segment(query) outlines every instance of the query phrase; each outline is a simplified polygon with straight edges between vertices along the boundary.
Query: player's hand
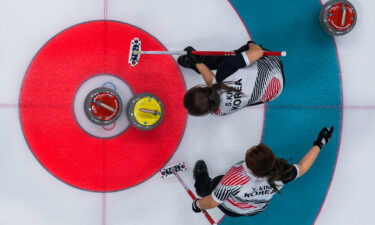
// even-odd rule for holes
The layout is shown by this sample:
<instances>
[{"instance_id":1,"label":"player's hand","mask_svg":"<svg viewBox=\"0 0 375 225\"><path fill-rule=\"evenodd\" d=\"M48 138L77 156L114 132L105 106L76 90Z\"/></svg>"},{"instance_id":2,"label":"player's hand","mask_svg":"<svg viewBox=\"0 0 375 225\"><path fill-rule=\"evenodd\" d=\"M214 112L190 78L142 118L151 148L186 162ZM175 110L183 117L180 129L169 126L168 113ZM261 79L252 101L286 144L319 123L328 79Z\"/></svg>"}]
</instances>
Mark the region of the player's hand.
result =
<instances>
[{"instance_id":1,"label":"player's hand","mask_svg":"<svg viewBox=\"0 0 375 225\"><path fill-rule=\"evenodd\" d=\"M247 55L251 63L253 63L257 61L257 60L263 56L264 52L262 48L259 45L252 43L247 44L249 45L249 50L247 51Z\"/></svg>"},{"instance_id":2,"label":"player's hand","mask_svg":"<svg viewBox=\"0 0 375 225\"><path fill-rule=\"evenodd\" d=\"M195 213L199 213L202 212L200 208L198 208L197 203L197 201L200 199L195 199L192 204L192 209Z\"/></svg>"},{"instance_id":3,"label":"player's hand","mask_svg":"<svg viewBox=\"0 0 375 225\"><path fill-rule=\"evenodd\" d=\"M237 54L241 54L241 53L246 51L249 50L249 44L252 43L256 43L252 41L248 41L247 43L236 50L233 51Z\"/></svg>"},{"instance_id":4,"label":"player's hand","mask_svg":"<svg viewBox=\"0 0 375 225\"><path fill-rule=\"evenodd\" d=\"M330 129L329 129L326 127L323 128L320 132L317 139L314 141L314 145L319 147L320 149L326 144L327 144L331 137L334 130L334 128L332 125Z\"/></svg>"}]
</instances>

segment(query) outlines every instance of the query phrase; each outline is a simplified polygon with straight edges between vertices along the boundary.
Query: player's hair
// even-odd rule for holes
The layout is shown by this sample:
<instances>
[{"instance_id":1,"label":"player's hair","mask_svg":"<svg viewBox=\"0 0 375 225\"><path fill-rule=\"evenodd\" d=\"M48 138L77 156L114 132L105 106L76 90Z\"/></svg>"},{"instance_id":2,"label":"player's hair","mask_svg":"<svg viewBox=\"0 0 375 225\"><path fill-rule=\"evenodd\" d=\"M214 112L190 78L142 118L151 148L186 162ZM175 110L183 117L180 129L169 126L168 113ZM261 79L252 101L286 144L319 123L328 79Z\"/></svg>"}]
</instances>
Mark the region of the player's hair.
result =
<instances>
[{"instance_id":1,"label":"player's hair","mask_svg":"<svg viewBox=\"0 0 375 225\"><path fill-rule=\"evenodd\" d=\"M188 111L190 115L198 116L203 115L210 113L214 113L219 107L220 103L220 94L226 91L241 92L233 87L227 86L228 82L220 82L209 87L202 85L198 85L193 87L187 91L184 97L183 102L184 106Z\"/></svg>"},{"instance_id":2,"label":"player's hair","mask_svg":"<svg viewBox=\"0 0 375 225\"><path fill-rule=\"evenodd\" d=\"M275 181L282 181L288 179L292 168L288 167L288 162L284 159L280 158L276 158L274 154L270 148L264 144L258 144L260 145L254 146L247 151L245 157L245 161L246 165L252 172L255 176L262 177L268 177L268 182L275 192L280 193L280 192L275 183Z\"/></svg>"}]
</instances>

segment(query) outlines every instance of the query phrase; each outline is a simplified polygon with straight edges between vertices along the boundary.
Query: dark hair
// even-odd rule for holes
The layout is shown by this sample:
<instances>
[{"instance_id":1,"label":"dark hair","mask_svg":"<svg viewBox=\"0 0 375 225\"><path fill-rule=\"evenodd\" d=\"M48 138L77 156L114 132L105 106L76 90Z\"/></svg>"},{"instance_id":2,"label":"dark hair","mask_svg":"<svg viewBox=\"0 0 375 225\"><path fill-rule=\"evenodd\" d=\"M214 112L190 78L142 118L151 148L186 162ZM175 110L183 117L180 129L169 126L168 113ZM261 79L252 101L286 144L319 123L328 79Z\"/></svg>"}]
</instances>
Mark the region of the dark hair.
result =
<instances>
[{"instance_id":1,"label":"dark hair","mask_svg":"<svg viewBox=\"0 0 375 225\"><path fill-rule=\"evenodd\" d=\"M188 110L189 114L196 116L203 115L210 113L214 113L219 107L220 103L220 94L226 91L241 92L234 88L226 85L231 82L219 82L221 83L214 84L210 87L202 85L198 85L193 87L187 91L184 97L183 101L184 107Z\"/></svg>"},{"instance_id":2,"label":"dark hair","mask_svg":"<svg viewBox=\"0 0 375 225\"><path fill-rule=\"evenodd\" d=\"M274 154L270 148L263 144L258 144L260 145L254 146L247 151L245 157L245 162L247 167L252 171L254 175L260 177L264 177L268 176L268 184L272 187L274 191L280 193L275 183L275 181L287 179L286 175L290 174L291 169L288 165L288 162L284 159L280 158L276 158Z\"/></svg>"}]
</instances>

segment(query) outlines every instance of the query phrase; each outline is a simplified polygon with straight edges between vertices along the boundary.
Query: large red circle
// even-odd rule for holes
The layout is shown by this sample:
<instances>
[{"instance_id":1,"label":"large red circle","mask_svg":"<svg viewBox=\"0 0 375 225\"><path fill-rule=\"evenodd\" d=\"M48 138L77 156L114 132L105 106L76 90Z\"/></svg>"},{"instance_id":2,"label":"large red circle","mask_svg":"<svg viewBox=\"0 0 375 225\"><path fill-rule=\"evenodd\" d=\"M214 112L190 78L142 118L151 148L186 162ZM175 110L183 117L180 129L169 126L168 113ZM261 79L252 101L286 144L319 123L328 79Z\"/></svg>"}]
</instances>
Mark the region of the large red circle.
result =
<instances>
[{"instance_id":1,"label":"large red circle","mask_svg":"<svg viewBox=\"0 0 375 225\"><path fill-rule=\"evenodd\" d=\"M23 82L20 98L20 115L22 128L29 147L41 164L51 173L62 181L79 188L94 191L114 191L128 188L143 182L157 172L170 158L178 146L184 131L187 115L182 105L182 99L185 92L185 86L181 73L172 56L152 55L142 56L140 62L135 68L128 65L128 58L130 41L135 37L141 38L143 50L167 50L156 39L139 28L116 21L93 21L71 27L52 38L49 42L45 44L34 58L28 69ZM98 74L112 74L125 81L131 87L135 94L142 92L152 93L159 97L165 106L165 119L155 130L145 131L130 128L120 135L113 138L103 139L93 137L80 128L75 119L73 108L74 97L82 82Z\"/></svg>"}]
</instances>

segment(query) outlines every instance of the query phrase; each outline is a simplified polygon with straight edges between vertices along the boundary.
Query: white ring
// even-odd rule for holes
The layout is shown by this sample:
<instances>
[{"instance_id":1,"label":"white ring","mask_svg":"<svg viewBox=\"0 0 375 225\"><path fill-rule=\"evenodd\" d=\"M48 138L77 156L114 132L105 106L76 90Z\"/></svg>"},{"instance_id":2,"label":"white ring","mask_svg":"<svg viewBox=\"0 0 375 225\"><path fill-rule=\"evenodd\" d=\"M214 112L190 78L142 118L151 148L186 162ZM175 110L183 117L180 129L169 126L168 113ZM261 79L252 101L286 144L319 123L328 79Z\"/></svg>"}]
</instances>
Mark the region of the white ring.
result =
<instances>
[{"instance_id":1,"label":"white ring","mask_svg":"<svg viewBox=\"0 0 375 225\"><path fill-rule=\"evenodd\" d=\"M113 75L101 74L103 75L97 75L85 81L76 92L74 100L74 115L77 122L81 128L87 133L95 137L102 138L109 138L117 136L124 132L128 128L130 124L124 112L125 112L126 106L129 100L133 95L131 88L121 79ZM123 105L122 113L116 122L112 129L105 129L103 126L94 124L89 120L85 114L84 109L84 102L86 97L88 93L94 89L102 86L113 89L121 98Z\"/></svg>"}]
</instances>

